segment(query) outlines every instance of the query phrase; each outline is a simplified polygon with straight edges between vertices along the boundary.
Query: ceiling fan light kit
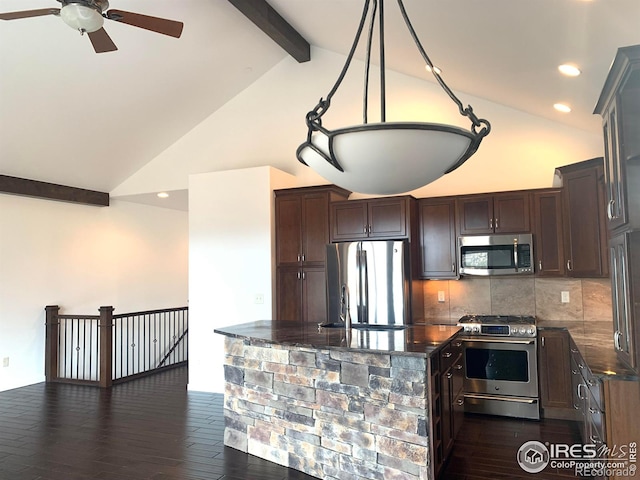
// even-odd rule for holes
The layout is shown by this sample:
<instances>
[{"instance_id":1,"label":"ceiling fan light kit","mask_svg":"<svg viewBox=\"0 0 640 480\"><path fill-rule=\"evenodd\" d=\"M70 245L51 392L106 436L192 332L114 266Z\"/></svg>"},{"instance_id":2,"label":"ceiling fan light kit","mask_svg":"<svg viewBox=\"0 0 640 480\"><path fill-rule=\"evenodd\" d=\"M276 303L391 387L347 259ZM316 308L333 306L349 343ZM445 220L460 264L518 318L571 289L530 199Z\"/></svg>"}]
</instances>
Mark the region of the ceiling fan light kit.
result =
<instances>
[{"instance_id":1,"label":"ceiling fan light kit","mask_svg":"<svg viewBox=\"0 0 640 480\"><path fill-rule=\"evenodd\" d=\"M402 0L396 0L404 22L426 64L441 87L457 106L460 114L471 121L470 131L454 126L435 123L411 122L386 122L384 23L384 0L365 0L362 16L349 54L337 81L325 99L321 98L317 106L306 115L306 123L308 130L306 141L297 148L296 155L299 161L313 169L327 180L351 191L368 194L387 195L409 192L428 184L459 167L476 152L482 140L490 131L490 124L487 120L478 118L469 104L466 109L440 76L441 71L434 66L421 44L405 10ZM322 117L330 107L331 101L346 74L360 40L363 29L367 25L368 34L366 42L362 124L331 130L322 125ZM373 37L376 21L379 29L380 99L380 122L368 123L368 105L369 75Z\"/></svg>"},{"instance_id":2,"label":"ceiling fan light kit","mask_svg":"<svg viewBox=\"0 0 640 480\"><path fill-rule=\"evenodd\" d=\"M63 7L60 11L60 16L63 21L72 28L81 32L91 33L96 31L103 27L104 21L101 10L79 3L63 3ZM108 2L105 8L108 7Z\"/></svg>"},{"instance_id":3,"label":"ceiling fan light kit","mask_svg":"<svg viewBox=\"0 0 640 480\"><path fill-rule=\"evenodd\" d=\"M118 50L116 46L103 27L104 19L115 21L176 38L180 38L183 28L182 22L119 10L108 10L109 4L107 0L56 0L63 5L60 9L52 8L0 13L0 20L12 20L51 15L60 16L64 22L72 28L79 30L82 34L87 33L96 53L101 53Z\"/></svg>"}]
</instances>

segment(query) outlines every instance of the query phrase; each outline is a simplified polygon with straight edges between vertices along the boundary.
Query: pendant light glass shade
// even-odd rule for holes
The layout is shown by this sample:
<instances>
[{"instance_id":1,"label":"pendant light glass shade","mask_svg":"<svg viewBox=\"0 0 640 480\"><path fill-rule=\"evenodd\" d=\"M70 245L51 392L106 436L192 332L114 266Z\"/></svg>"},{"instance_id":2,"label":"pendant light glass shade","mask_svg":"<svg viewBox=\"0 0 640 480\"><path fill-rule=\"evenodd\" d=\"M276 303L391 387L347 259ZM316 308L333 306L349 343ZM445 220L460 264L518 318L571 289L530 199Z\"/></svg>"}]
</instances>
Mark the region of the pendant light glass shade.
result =
<instances>
[{"instance_id":1,"label":"pendant light glass shade","mask_svg":"<svg viewBox=\"0 0 640 480\"><path fill-rule=\"evenodd\" d=\"M380 47L381 123L371 123L367 122L369 72L370 56L374 26L377 20L380 30L380 38L384 39L384 25L383 0L366 0L360 24L352 47L339 78L331 91L306 117L308 132L306 141L298 147L296 154L299 161L313 169L328 181L354 192L385 195L409 192L428 184L457 168L476 152L482 140L490 131L490 123L486 120L477 118L470 105L465 108L445 83L422 47L409 20L401 0L397 1L405 23L426 63L440 85L458 107L459 113L471 121L471 130L465 130L460 127L435 123L405 122L386 122L385 73L384 46L382 40ZM364 86L363 124L330 130L322 125L322 117L330 107L331 99L340 85L349 67L368 16L370 6L372 12L369 24L365 65L366 71Z\"/></svg>"}]
</instances>

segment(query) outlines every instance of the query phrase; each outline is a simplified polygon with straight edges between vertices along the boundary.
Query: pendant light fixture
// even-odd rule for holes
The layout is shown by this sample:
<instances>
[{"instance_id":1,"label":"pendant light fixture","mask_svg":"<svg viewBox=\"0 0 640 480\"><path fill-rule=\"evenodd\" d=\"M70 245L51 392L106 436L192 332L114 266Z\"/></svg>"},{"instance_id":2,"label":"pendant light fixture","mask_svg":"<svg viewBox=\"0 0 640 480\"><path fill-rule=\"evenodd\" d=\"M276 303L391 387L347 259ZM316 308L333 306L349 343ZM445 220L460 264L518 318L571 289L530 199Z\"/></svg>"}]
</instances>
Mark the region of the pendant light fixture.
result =
<instances>
[{"instance_id":1,"label":"pendant light fixture","mask_svg":"<svg viewBox=\"0 0 640 480\"><path fill-rule=\"evenodd\" d=\"M382 195L403 193L419 188L456 169L475 153L484 137L490 132L490 124L487 120L478 118L470 105L465 108L441 77L440 70L434 66L421 44L409 19L402 1L397 1L403 19L421 55L440 86L457 106L460 114L471 121L470 130L444 124L413 122L386 122L384 24L384 0L365 0L362 16L354 41L344 66L333 88L306 116L308 132L306 141L297 148L296 156L300 162L310 167L330 182L355 192ZM332 98L344 79L360 40L364 27L368 22L368 31L365 56L365 69L362 124L330 130L322 125L322 117L329 109ZM376 21L379 29L380 75L380 122L368 123L368 98L371 51Z\"/></svg>"}]
</instances>

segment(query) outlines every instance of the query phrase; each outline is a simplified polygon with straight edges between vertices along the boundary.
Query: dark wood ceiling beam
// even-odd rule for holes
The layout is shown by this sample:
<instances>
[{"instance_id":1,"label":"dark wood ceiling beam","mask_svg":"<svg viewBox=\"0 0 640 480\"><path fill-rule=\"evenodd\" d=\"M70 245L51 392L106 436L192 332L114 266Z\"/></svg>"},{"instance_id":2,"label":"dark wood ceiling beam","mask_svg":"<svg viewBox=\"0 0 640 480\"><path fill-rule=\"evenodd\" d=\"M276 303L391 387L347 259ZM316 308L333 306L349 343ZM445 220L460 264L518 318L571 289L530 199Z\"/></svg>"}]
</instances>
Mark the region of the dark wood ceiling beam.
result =
<instances>
[{"instance_id":1,"label":"dark wood ceiling beam","mask_svg":"<svg viewBox=\"0 0 640 480\"><path fill-rule=\"evenodd\" d=\"M306 62L310 60L310 45L280 14L269 5L266 0L228 0L234 6L296 60L300 63Z\"/></svg>"},{"instance_id":2,"label":"dark wood ceiling beam","mask_svg":"<svg viewBox=\"0 0 640 480\"><path fill-rule=\"evenodd\" d=\"M4 193L60 201L84 204L94 206L109 206L109 194L102 192L44 182L12 176L0 175L0 193Z\"/></svg>"}]
</instances>

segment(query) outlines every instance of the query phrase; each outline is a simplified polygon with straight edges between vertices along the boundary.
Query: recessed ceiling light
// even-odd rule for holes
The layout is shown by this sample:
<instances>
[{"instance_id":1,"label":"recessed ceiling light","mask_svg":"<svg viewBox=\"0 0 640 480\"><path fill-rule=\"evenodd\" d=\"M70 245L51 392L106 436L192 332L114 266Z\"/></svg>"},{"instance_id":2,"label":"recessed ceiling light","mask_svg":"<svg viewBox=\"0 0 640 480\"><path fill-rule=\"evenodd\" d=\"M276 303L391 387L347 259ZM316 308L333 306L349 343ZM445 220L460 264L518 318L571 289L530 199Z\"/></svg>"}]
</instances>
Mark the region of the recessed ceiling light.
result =
<instances>
[{"instance_id":1,"label":"recessed ceiling light","mask_svg":"<svg viewBox=\"0 0 640 480\"><path fill-rule=\"evenodd\" d=\"M166 192L161 192L156 195L160 198L168 198L169 196L170 195Z\"/></svg>"},{"instance_id":2,"label":"recessed ceiling light","mask_svg":"<svg viewBox=\"0 0 640 480\"><path fill-rule=\"evenodd\" d=\"M435 66L433 67L433 71L439 75L443 72L442 71L439 67ZM425 65L425 69L430 72L432 71L432 69L429 65Z\"/></svg>"},{"instance_id":3,"label":"recessed ceiling light","mask_svg":"<svg viewBox=\"0 0 640 480\"><path fill-rule=\"evenodd\" d=\"M568 105L561 103L557 103L553 105L555 109L560 112L567 113L571 112L571 107L568 106Z\"/></svg>"},{"instance_id":4,"label":"recessed ceiling light","mask_svg":"<svg viewBox=\"0 0 640 480\"><path fill-rule=\"evenodd\" d=\"M563 64L558 66L558 70L564 75L573 77L578 76L581 74L581 70L577 67L575 65L569 64Z\"/></svg>"}]
</instances>

